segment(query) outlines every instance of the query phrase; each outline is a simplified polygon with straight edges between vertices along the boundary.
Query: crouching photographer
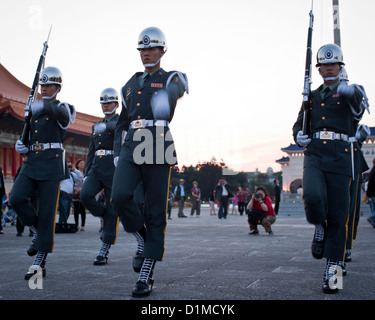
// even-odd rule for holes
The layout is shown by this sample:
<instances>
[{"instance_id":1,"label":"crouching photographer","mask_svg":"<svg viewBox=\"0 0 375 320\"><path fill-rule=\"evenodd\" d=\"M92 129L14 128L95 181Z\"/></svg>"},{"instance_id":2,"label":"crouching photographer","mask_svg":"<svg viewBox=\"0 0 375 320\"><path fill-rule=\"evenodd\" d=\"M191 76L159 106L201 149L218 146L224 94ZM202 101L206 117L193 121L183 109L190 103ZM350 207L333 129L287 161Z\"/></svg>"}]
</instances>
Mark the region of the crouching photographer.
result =
<instances>
[{"instance_id":1,"label":"crouching photographer","mask_svg":"<svg viewBox=\"0 0 375 320\"><path fill-rule=\"evenodd\" d=\"M264 227L266 232L270 234L273 234L271 226L276 220L275 212L272 205L272 201L268 195L268 191L263 187L257 187L256 192L252 196L252 198L248 204L247 208L248 210L248 221L250 229L250 234L258 234L259 232L257 227L259 223Z\"/></svg>"}]
</instances>

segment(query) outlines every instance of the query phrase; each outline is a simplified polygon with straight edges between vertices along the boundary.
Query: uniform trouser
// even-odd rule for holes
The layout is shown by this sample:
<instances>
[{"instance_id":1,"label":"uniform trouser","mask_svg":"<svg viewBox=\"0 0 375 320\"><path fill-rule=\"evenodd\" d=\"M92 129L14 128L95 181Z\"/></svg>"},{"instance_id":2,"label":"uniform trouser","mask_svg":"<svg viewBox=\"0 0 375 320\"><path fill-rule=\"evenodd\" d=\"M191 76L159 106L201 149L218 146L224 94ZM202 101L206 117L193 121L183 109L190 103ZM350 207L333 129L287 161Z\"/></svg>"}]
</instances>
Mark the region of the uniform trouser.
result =
<instances>
[{"instance_id":1,"label":"uniform trouser","mask_svg":"<svg viewBox=\"0 0 375 320\"><path fill-rule=\"evenodd\" d=\"M325 172L319 168L315 167L305 167L303 175L303 195L304 205L307 221L313 224L322 224L325 220L327 225L326 232L326 238L324 252L324 258L343 261L344 257L347 235L347 228L349 213L349 193L351 178L350 176L340 174Z\"/></svg>"},{"instance_id":2,"label":"uniform trouser","mask_svg":"<svg viewBox=\"0 0 375 320\"><path fill-rule=\"evenodd\" d=\"M360 215L361 193L361 187L360 174L357 174L354 181L352 181L350 189L350 208L348 226L348 235L347 239L346 248L351 250L353 246L353 242L356 238L359 220Z\"/></svg>"},{"instance_id":3,"label":"uniform trouser","mask_svg":"<svg viewBox=\"0 0 375 320\"><path fill-rule=\"evenodd\" d=\"M20 219L22 224L26 226L35 226L38 232L36 241L34 245L36 250L49 253L53 252L54 240L55 222L59 196L60 181L50 180L39 181L31 179L23 174L19 174L12 188L10 200L12 205ZM37 195L38 211L36 211L30 200L31 195L33 194L36 189Z\"/></svg>"},{"instance_id":4,"label":"uniform trouser","mask_svg":"<svg viewBox=\"0 0 375 320\"><path fill-rule=\"evenodd\" d=\"M170 165L138 165L120 158L115 171L112 188L112 204L127 232L134 232L139 231L144 225L146 228L146 232L143 257L162 261L164 257L165 247L165 235L167 220L167 210L170 174ZM135 192L138 186L142 181L144 196L144 206L143 215L135 199Z\"/></svg>"},{"instance_id":5,"label":"uniform trouser","mask_svg":"<svg viewBox=\"0 0 375 320\"><path fill-rule=\"evenodd\" d=\"M92 215L98 217L102 217L103 221L103 225L102 242L109 244L115 244L117 236L118 226L118 217L113 208L111 201L110 202L111 197L112 179L106 179L109 181L105 181L105 179L100 179L94 176L90 175L85 178L84 183L81 189L80 198L85 207L90 211ZM96 200L96 196L103 188L104 190L105 208Z\"/></svg>"}]
</instances>

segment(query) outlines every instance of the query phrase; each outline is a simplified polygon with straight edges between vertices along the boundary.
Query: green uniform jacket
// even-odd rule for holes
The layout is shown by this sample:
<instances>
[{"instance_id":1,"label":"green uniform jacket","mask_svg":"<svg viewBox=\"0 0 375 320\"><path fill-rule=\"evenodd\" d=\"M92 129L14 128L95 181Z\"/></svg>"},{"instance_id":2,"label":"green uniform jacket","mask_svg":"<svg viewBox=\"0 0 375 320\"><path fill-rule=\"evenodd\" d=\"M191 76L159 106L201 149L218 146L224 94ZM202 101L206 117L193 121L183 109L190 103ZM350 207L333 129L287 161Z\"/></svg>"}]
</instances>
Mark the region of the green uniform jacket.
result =
<instances>
[{"instance_id":1,"label":"green uniform jacket","mask_svg":"<svg viewBox=\"0 0 375 320\"><path fill-rule=\"evenodd\" d=\"M69 114L65 107L61 105L59 106L60 101L56 100L51 102L44 102L44 106L42 111L32 116L30 124L30 136L29 145L40 143L62 143L65 131L61 126L66 127L69 123L70 119ZM35 180L63 180L69 178L69 171L63 156L63 149L45 149L47 150L34 151L30 151L26 154L27 158L23 163L20 174L26 175L28 177ZM73 106L70 107L72 111Z\"/></svg>"},{"instance_id":2,"label":"green uniform jacket","mask_svg":"<svg viewBox=\"0 0 375 320\"><path fill-rule=\"evenodd\" d=\"M354 118L349 106L349 102L354 106L359 106L362 96L357 90L355 96L350 100L337 94L337 87L332 90L322 99L320 92L323 86L311 92L311 107L309 111L308 124L308 133L311 137L312 133L320 131L332 131L336 133L346 134L350 137L355 135L353 126ZM309 165L318 167L327 172L349 175L352 176L351 145L349 142L336 140L327 140L313 139L306 147L304 152L305 156L304 161L304 166ZM296 122L293 127L293 133L294 139L297 143L296 138L298 131L302 130L303 112L303 106L302 106ZM362 151L358 148L354 148L355 152L354 158L361 157L355 153L358 153Z\"/></svg>"},{"instance_id":3,"label":"green uniform jacket","mask_svg":"<svg viewBox=\"0 0 375 320\"><path fill-rule=\"evenodd\" d=\"M112 179L115 168L113 159L113 155L95 156L95 152L98 150L111 150L113 151L114 133L116 125L119 116L120 115L116 114L107 121L104 119L97 123L106 123L106 130L101 133L95 133L95 125L92 126L92 134L90 138L90 142L89 149L87 156L85 172L85 176L92 174L93 175L99 175L108 177Z\"/></svg>"},{"instance_id":4,"label":"green uniform jacket","mask_svg":"<svg viewBox=\"0 0 375 320\"><path fill-rule=\"evenodd\" d=\"M148 78L140 88L138 77L144 73L138 72L132 77L121 90L122 98L122 110L116 126L115 137L115 157L120 155L121 150L121 157L125 157L129 162L134 162L134 151L145 139L138 141L133 138L137 131L141 135L143 134L146 138L151 137L149 147L152 152L152 164L168 164L173 165L177 163L177 159L173 140L170 132L169 127L149 127L142 129L129 129L129 126L132 121L141 119L152 120L157 120L154 116L150 101L152 96L157 94L161 90L166 90L168 94L170 111L168 118L162 119L171 122L178 99L184 95L185 87L177 75L173 76L174 72L167 72L160 68ZM123 132L127 132L124 145L122 143L122 136ZM167 88L167 79L171 80Z\"/></svg>"}]
</instances>

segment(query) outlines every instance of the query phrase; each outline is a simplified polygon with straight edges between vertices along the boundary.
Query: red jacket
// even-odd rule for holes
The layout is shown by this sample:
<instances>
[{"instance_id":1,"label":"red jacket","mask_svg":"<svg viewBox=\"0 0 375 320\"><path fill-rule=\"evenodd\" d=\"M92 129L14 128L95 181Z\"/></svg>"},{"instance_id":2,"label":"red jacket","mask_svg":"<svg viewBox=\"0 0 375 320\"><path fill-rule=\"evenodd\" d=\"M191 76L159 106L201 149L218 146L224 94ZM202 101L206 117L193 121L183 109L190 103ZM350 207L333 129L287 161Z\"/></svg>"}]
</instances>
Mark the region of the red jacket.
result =
<instances>
[{"instance_id":1,"label":"red jacket","mask_svg":"<svg viewBox=\"0 0 375 320\"><path fill-rule=\"evenodd\" d=\"M253 200L253 209L263 212L268 216L271 215L275 215L275 212L272 205L272 199L271 201L270 197L266 196L264 200L264 202L267 206L268 207L268 211L266 212L265 213L261 207L261 205L257 202L259 201Z\"/></svg>"}]
</instances>

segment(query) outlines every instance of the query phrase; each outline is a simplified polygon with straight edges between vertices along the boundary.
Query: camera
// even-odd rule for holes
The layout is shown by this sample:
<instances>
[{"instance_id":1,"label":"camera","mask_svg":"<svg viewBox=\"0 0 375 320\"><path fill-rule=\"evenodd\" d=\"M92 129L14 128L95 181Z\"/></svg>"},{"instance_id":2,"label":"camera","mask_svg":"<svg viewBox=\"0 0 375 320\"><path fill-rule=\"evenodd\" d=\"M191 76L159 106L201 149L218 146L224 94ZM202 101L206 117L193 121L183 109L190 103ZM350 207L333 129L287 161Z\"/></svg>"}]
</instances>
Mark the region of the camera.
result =
<instances>
[{"instance_id":1,"label":"camera","mask_svg":"<svg viewBox=\"0 0 375 320\"><path fill-rule=\"evenodd\" d=\"M263 196L261 194L257 193L255 194L255 198L260 198Z\"/></svg>"},{"instance_id":2,"label":"camera","mask_svg":"<svg viewBox=\"0 0 375 320\"><path fill-rule=\"evenodd\" d=\"M71 165L69 165L68 168L71 169L74 167Z\"/></svg>"}]
</instances>

